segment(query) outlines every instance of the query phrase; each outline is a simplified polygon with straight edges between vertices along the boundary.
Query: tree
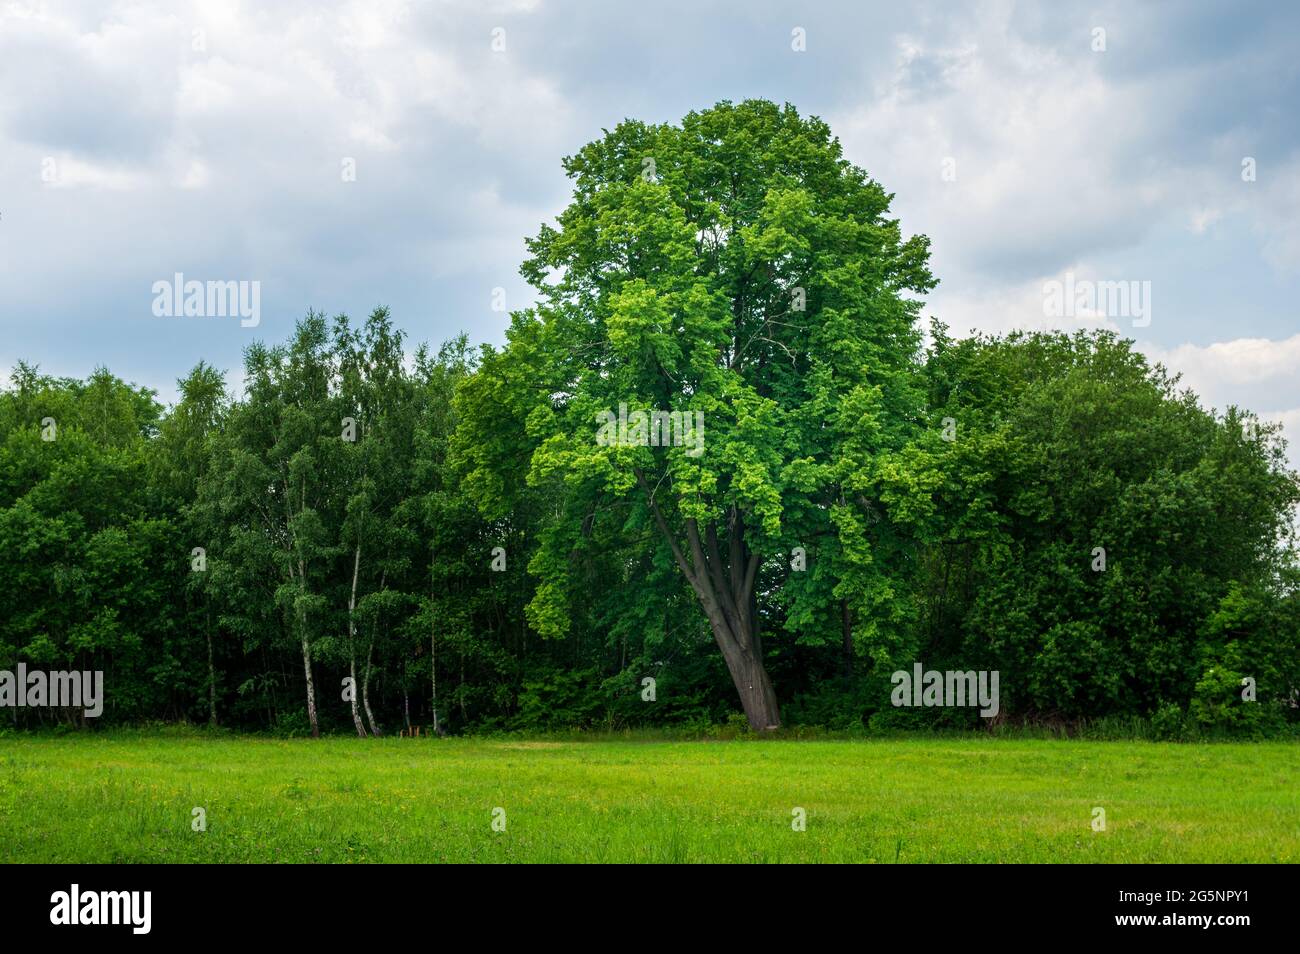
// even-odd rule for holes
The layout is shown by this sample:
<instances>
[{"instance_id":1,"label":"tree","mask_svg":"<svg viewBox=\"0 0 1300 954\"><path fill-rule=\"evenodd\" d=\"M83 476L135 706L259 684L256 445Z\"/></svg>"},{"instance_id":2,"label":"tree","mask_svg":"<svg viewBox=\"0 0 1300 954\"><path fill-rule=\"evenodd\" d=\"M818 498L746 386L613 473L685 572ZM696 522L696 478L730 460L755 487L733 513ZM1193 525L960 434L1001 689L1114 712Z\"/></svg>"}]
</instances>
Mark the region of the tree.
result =
<instances>
[{"instance_id":1,"label":"tree","mask_svg":"<svg viewBox=\"0 0 1300 954\"><path fill-rule=\"evenodd\" d=\"M383 734L373 714L369 694L375 636L384 609L395 609L393 596L384 590L391 571L395 577L408 563L394 554L394 515L408 488L414 450L413 389L403 366L402 335L393 328L387 309L380 308L371 313L361 330L353 331L344 317L335 322L335 349L338 355L339 394L343 409L355 424L354 437L340 448L342 485L337 498L345 501L345 512L338 517L339 552L350 555L350 586L347 598L347 662L353 690L350 698L353 722L359 736L367 735L360 712L363 707L373 735ZM360 616L369 617L371 624L361 682L357 680L357 630ZM362 578L363 556L374 589L362 596L359 612L358 585ZM380 568L375 581L373 567Z\"/></svg>"},{"instance_id":2,"label":"tree","mask_svg":"<svg viewBox=\"0 0 1300 954\"><path fill-rule=\"evenodd\" d=\"M218 724L217 700L218 684L214 647L212 604L210 578L206 568L206 552L217 529L206 519L211 514L193 506L199 483L205 478L212 457L211 442L221 427L229 405L223 373L201 361L178 385L181 399L161 423L157 439L151 447L151 483L165 512L177 512L184 539L191 541L191 546L168 562L173 566L178 559L190 561L186 592L203 605L199 608L190 607L185 624L196 623L202 630L206 647L206 689L209 724ZM192 556L195 546L203 551L197 557ZM195 570L195 558L203 569Z\"/></svg>"},{"instance_id":3,"label":"tree","mask_svg":"<svg viewBox=\"0 0 1300 954\"><path fill-rule=\"evenodd\" d=\"M328 604L323 594L335 552L326 519L337 505L338 472L342 465L343 416L338 398L331 390L336 362L324 316L311 313L298 324L290 345L267 348L259 343L248 347L245 357L246 398L231 411L225 431L213 450L216 457L202 490L214 522L225 528L225 538L218 552L221 576L229 585L251 596L269 579L278 581L272 596L301 652L308 718L313 737L319 735L312 643ZM254 622L247 617L266 604L257 598L229 604L233 615L245 617L232 625L247 630Z\"/></svg>"},{"instance_id":4,"label":"tree","mask_svg":"<svg viewBox=\"0 0 1300 954\"><path fill-rule=\"evenodd\" d=\"M35 367L19 363L13 374L13 388L0 393L0 557L9 568L7 585L0 591L0 667L11 668L17 661L48 668L111 669L115 686L104 707L109 718L135 719L152 713L183 718L194 682L182 663L193 656L185 631L172 612L179 601L179 574L167 569L177 546L174 513L161 512L152 498L146 449L157 434L161 408L149 390L128 385L101 368L84 381L43 376ZM81 725L81 709L49 713L61 720Z\"/></svg>"},{"instance_id":5,"label":"tree","mask_svg":"<svg viewBox=\"0 0 1300 954\"><path fill-rule=\"evenodd\" d=\"M520 661L526 656L522 607L526 577L513 562L504 574L490 571L490 550L501 529L484 520L460 486L448 455L457 426L455 394L472 377L477 359L464 334L445 343L435 355L422 346L415 355L415 424L410 482L396 525L418 554L410 561L421 569L408 581L416 609L401 628L405 636L404 687L409 692L417 680L427 683L433 732L443 733L451 706L458 703L464 723L472 702L487 702L500 712L513 696L509 682L516 674L507 642L512 632L518 633L517 650ZM450 694L439 680L439 669L449 670L448 657L455 661L459 681ZM512 518L528 528L533 523L522 507ZM470 674L476 685L467 684L467 663ZM508 601L497 599L504 590Z\"/></svg>"},{"instance_id":6,"label":"tree","mask_svg":"<svg viewBox=\"0 0 1300 954\"><path fill-rule=\"evenodd\" d=\"M1074 720L1111 715L1150 716L1170 706L1186 711L1194 696L1218 694L1225 679L1240 710L1240 676L1256 678L1261 698L1276 710L1296 687L1295 543L1290 524L1300 491L1275 425L1255 425L1233 407L1221 416L1207 411L1169 375L1112 334L1014 334L1001 339L975 337L953 344L940 327L927 368L933 414L957 421L956 440L918 452L894 474L885 497L893 511L914 514L908 525L924 556L915 586L926 609L916 649L937 666L946 659L1003 672L1002 711L1011 716ZM917 495L916 486L940 488Z\"/></svg>"},{"instance_id":7,"label":"tree","mask_svg":"<svg viewBox=\"0 0 1300 954\"><path fill-rule=\"evenodd\" d=\"M465 425L457 439L468 491L489 514L502 514L525 495L511 481L520 473L554 505L529 568L541 579L528 618L547 637L567 632L570 606L582 598L574 563L589 541L613 528L672 562L706 618L750 724L757 731L780 726L779 702L764 662L763 626L784 599L804 600L799 614L815 640L850 600L862 619L885 601L865 571L859 591L803 587L787 561L794 545L812 553L825 535L841 543L831 558L864 571L872 559L860 526L872 503L858 492L877 454L902 446L917 424L918 295L932 288L926 238L903 239L885 191L846 159L825 123L760 100L690 113L679 126L626 121L564 162L575 192L556 227L541 226L521 271L540 297L537 306L513 314L505 350L486 353L480 374L461 391ZM610 431L610 414L630 423Z\"/></svg>"}]
</instances>

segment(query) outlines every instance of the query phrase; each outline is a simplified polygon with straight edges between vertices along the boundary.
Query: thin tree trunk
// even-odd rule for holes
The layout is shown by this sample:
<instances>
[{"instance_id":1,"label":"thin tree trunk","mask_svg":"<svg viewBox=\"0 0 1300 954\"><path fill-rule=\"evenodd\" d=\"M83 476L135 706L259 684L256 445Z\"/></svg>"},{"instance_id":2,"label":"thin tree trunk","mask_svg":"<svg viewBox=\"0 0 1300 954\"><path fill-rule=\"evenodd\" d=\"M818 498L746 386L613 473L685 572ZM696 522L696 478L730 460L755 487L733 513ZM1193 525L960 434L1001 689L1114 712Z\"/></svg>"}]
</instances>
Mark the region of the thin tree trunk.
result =
<instances>
[{"instance_id":1,"label":"thin tree trunk","mask_svg":"<svg viewBox=\"0 0 1300 954\"><path fill-rule=\"evenodd\" d=\"M437 708L436 657L436 621L431 626L431 655L430 659L431 677L431 703L433 731L436 736L441 734Z\"/></svg>"},{"instance_id":2,"label":"thin tree trunk","mask_svg":"<svg viewBox=\"0 0 1300 954\"><path fill-rule=\"evenodd\" d=\"M302 602L306 595L306 584L305 562L298 547L298 542L292 531L292 522L289 518L289 508L292 494L286 477L285 488L286 524L290 531L290 554L297 553L298 576L300 582L298 615L307 699L308 714L312 737L320 738L319 724L316 706L306 609ZM300 509L305 511L305 476L299 498ZM293 563L289 562L288 572L291 582L293 579Z\"/></svg>"},{"instance_id":3,"label":"thin tree trunk","mask_svg":"<svg viewBox=\"0 0 1300 954\"><path fill-rule=\"evenodd\" d=\"M205 618L208 623L205 627L207 646L210 718L210 725L215 728L218 724L215 687L216 677L214 663L214 657L210 618L210 608L205 607Z\"/></svg>"},{"instance_id":4,"label":"thin tree trunk","mask_svg":"<svg viewBox=\"0 0 1300 954\"><path fill-rule=\"evenodd\" d=\"M306 630L305 614L300 614L301 626L301 640L307 696L308 715L313 738L319 738L320 734L315 699L311 655Z\"/></svg>"},{"instance_id":5,"label":"thin tree trunk","mask_svg":"<svg viewBox=\"0 0 1300 954\"><path fill-rule=\"evenodd\" d=\"M371 733L376 736L382 736L383 732L377 723L370 705L368 691L372 666L372 659L374 640L373 633L367 651L365 672L362 684L362 697L365 714L369 724Z\"/></svg>"},{"instance_id":6,"label":"thin tree trunk","mask_svg":"<svg viewBox=\"0 0 1300 954\"><path fill-rule=\"evenodd\" d=\"M380 616L377 612L370 624L370 643L365 649L365 677L361 682L361 702L365 708L365 715L370 724L370 735L375 736L382 736L383 730L374 718L374 712L370 706L370 663L374 657L374 635L380 627ZM380 575L380 594L385 590L389 581L389 571L384 570Z\"/></svg>"},{"instance_id":7,"label":"thin tree trunk","mask_svg":"<svg viewBox=\"0 0 1300 954\"><path fill-rule=\"evenodd\" d=\"M349 673L351 680L350 709L354 722L355 729L359 738L364 738L368 735L361 718L358 697L358 681L356 677L355 658L354 654L349 650Z\"/></svg>"},{"instance_id":8,"label":"thin tree trunk","mask_svg":"<svg viewBox=\"0 0 1300 954\"><path fill-rule=\"evenodd\" d=\"M314 683L305 608L300 608L299 613L300 632L307 697L308 714L312 737L319 739L320 735L314 688ZM299 596L305 596L305 566L300 558L299 563L299 574L302 581L303 592Z\"/></svg>"},{"instance_id":9,"label":"thin tree trunk","mask_svg":"<svg viewBox=\"0 0 1300 954\"><path fill-rule=\"evenodd\" d=\"M361 554L361 547L358 541L354 555L354 569L348 606L348 639L349 667L351 682L350 706L354 724L358 737L365 738L367 734L359 712L355 659L355 606Z\"/></svg>"}]
</instances>

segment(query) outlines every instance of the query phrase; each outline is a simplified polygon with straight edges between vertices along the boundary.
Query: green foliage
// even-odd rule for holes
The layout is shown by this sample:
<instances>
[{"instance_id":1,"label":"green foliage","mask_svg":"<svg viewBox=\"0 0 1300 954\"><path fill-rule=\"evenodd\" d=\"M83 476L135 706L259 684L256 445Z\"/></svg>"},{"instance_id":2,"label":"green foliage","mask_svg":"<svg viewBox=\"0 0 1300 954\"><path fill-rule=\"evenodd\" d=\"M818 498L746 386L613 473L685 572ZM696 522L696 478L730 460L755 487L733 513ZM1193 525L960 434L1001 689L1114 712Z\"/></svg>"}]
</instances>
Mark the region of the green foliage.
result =
<instances>
[{"instance_id":1,"label":"green foliage","mask_svg":"<svg viewBox=\"0 0 1300 954\"><path fill-rule=\"evenodd\" d=\"M996 731L1081 732L1175 739L1293 733L1300 717L1300 576L1292 524L1300 494L1279 430L1236 408L1214 412L1113 334L1031 334L955 339L938 323L921 351L920 296L933 287L924 236L905 238L884 189L847 161L824 122L769 103L752 100L691 113L678 124L623 123L564 161L574 192L564 212L530 239L522 272L538 291L537 305L513 315L504 348L473 348L466 337L412 351L384 308L359 323L309 313L286 342L249 346L236 398L221 371L201 362L181 380L175 407L99 368L84 380L51 378L20 362L0 396L0 664L106 671L105 723L190 720L279 733L391 732L410 723L451 731L705 728L735 716L737 690L768 678L788 725L848 732L971 729L983 723L971 709L894 709L889 675L921 661L928 669L998 670L1001 696ZM704 414L703 445L627 446L598 440L598 414L620 406ZM13 710L15 726L82 725L80 710ZM359 687L355 707L339 691L346 677Z\"/></svg>"},{"instance_id":2,"label":"green foliage","mask_svg":"<svg viewBox=\"0 0 1300 954\"><path fill-rule=\"evenodd\" d=\"M540 676L524 679L518 702L518 712L512 721L512 727L524 730L543 730L555 728L590 728L600 715L601 698L598 689L598 672L593 669L569 671L545 670Z\"/></svg>"},{"instance_id":3,"label":"green foliage","mask_svg":"<svg viewBox=\"0 0 1300 954\"><path fill-rule=\"evenodd\" d=\"M1267 722L1296 685L1297 609L1300 604L1290 515L1300 499L1295 475L1286 471L1282 441L1271 427L1249 438L1238 410L1216 417L1123 342L1110 335L1024 335L950 343L940 329L927 369L935 414L955 418L960 431L948 454L955 468L975 470L942 505L948 517L926 528L928 555L922 560L924 658L1002 671L1003 708L1011 717L1082 719L1125 714L1171 722L1167 706L1186 708L1199 697L1192 716L1203 725L1252 727ZM1259 703L1243 703L1239 679L1247 674L1259 681ZM1234 650L1232 641L1249 630L1251 636ZM1228 679L1236 679L1237 693L1224 691Z\"/></svg>"}]
</instances>

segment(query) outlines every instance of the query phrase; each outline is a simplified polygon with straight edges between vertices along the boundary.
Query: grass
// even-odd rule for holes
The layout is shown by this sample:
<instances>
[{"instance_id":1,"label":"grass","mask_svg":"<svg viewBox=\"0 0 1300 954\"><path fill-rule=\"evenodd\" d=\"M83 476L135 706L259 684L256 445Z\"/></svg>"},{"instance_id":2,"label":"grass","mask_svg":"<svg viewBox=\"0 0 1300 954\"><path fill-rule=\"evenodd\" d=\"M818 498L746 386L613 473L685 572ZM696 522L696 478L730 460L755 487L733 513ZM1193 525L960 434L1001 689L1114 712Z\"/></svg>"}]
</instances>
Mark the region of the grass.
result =
<instances>
[{"instance_id":1,"label":"grass","mask_svg":"<svg viewBox=\"0 0 1300 954\"><path fill-rule=\"evenodd\" d=\"M61 737L10 735L0 739L0 859L18 862L1180 862L1300 862L1300 744L1177 744L988 738L833 741L545 741L518 739L370 739L279 740L192 732L111 732ZM206 809L207 831L192 831L194 807ZM1106 831L1092 831L1093 807L1106 809ZM793 808L806 810L806 831L792 831ZM492 830L493 810L505 808L506 832Z\"/></svg>"}]
</instances>

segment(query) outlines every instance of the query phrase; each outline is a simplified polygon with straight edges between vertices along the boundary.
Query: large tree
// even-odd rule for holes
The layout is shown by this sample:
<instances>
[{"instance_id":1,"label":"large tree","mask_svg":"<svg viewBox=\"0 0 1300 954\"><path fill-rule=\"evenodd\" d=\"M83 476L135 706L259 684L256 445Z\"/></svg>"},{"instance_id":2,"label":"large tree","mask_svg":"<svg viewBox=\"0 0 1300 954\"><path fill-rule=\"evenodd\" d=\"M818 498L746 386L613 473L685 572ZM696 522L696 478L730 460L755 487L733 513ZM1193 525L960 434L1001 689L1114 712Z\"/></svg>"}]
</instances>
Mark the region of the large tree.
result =
<instances>
[{"instance_id":1,"label":"large tree","mask_svg":"<svg viewBox=\"0 0 1300 954\"><path fill-rule=\"evenodd\" d=\"M528 611L542 635L562 635L589 579L575 571L594 540L609 542L611 529L650 548L685 581L707 620L753 729L780 726L778 699L764 663L763 622L779 617L811 639L823 638L829 624L865 629L889 614L890 590L873 562L864 526L875 510L867 492L877 460L902 446L919 423L917 297L932 287L925 237L904 238L889 211L890 195L847 159L825 123L761 100L692 112L677 126L626 121L564 162L575 192L555 226L541 226L521 271L537 291L538 305L513 314L505 350L486 353L481 373L463 389L464 423L458 444L467 469L466 487L488 511L504 513L523 498L521 456L533 491L549 500L552 517L529 566L542 579ZM697 429L652 434L637 428L637 413L676 412ZM625 407L633 425L626 434L601 426ZM802 547L809 567L789 556Z\"/></svg>"}]
</instances>

